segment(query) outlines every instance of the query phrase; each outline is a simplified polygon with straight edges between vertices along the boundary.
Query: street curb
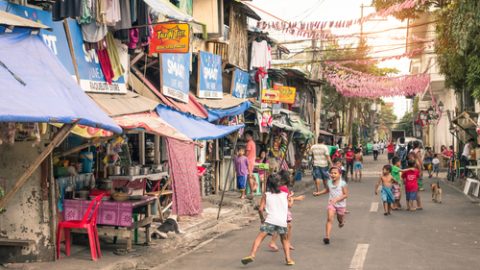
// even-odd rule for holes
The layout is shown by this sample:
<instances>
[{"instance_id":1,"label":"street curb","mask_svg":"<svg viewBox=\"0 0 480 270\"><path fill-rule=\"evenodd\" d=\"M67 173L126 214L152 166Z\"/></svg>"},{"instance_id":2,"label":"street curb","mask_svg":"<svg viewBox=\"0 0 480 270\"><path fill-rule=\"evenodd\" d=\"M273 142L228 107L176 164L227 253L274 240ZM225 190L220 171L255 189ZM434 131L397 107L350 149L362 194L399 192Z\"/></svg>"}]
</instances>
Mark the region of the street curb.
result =
<instances>
[{"instance_id":1,"label":"street curb","mask_svg":"<svg viewBox=\"0 0 480 270\"><path fill-rule=\"evenodd\" d=\"M463 190L456 186L452 183L443 179L441 181L448 186L457 191L463 195L470 201L473 203L480 203L480 199L463 193Z\"/></svg>"}]
</instances>

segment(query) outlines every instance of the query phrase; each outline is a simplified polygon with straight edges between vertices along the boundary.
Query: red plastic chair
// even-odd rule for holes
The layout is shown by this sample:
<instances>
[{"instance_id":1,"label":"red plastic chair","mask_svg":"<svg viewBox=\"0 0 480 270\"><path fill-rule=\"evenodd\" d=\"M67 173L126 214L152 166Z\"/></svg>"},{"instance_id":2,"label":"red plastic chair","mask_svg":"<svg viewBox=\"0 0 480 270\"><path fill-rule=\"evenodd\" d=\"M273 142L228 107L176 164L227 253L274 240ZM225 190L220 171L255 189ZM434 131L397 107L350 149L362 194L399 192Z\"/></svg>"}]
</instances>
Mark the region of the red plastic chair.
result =
<instances>
[{"instance_id":1,"label":"red plastic chair","mask_svg":"<svg viewBox=\"0 0 480 270\"><path fill-rule=\"evenodd\" d=\"M56 244L57 258L58 260L60 257L60 238L62 230L64 231L65 243L65 252L67 256L70 256L70 247L71 243L70 232L71 229L86 229L88 234L90 248L92 260L96 261L96 260L102 256L100 248L100 244L98 236L97 224L96 222L98 213L98 209L102 201L104 194L100 194L95 197L90 203L82 219L83 220L76 220L62 221L58 223Z\"/></svg>"}]
</instances>

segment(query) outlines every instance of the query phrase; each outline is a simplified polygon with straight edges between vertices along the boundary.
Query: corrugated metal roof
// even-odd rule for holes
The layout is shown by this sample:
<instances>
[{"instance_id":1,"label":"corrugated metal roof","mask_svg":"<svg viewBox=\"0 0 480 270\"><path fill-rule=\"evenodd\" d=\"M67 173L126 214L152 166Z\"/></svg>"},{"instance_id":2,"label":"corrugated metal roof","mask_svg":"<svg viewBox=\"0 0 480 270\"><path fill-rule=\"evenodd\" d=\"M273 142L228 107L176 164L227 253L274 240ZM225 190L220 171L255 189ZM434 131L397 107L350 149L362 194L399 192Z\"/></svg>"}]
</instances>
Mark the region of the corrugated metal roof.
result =
<instances>
[{"instance_id":1,"label":"corrugated metal roof","mask_svg":"<svg viewBox=\"0 0 480 270\"><path fill-rule=\"evenodd\" d=\"M103 94L89 93L88 95L106 112L111 116L116 116L146 112L150 112L154 110L159 103L156 101L137 94L129 91L125 94Z\"/></svg>"},{"instance_id":2,"label":"corrugated metal roof","mask_svg":"<svg viewBox=\"0 0 480 270\"><path fill-rule=\"evenodd\" d=\"M4 11L0 11L0 25L6 26L23 27L31 28L44 29L51 29L47 26L37 22L9 13Z\"/></svg>"}]
</instances>

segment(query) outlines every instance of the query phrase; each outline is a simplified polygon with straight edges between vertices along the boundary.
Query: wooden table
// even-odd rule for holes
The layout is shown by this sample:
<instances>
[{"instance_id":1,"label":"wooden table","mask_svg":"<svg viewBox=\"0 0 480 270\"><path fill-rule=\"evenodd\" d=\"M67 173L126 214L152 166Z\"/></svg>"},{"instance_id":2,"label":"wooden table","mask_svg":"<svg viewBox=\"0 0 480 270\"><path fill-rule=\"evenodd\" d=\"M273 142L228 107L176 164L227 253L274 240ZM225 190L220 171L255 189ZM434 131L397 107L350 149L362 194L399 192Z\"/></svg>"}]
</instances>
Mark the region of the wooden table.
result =
<instances>
[{"instance_id":1,"label":"wooden table","mask_svg":"<svg viewBox=\"0 0 480 270\"><path fill-rule=\"evenodd\" d=\"M132 240L134 231L141 227L145 228L145 237L147 246L151 241L151 237L150 228L153 221L152 212L152 206L156 201L154 197L145 196L140 200L132 200L120 202L116 201L105 201L100 205L97 220L98 230L99 236L108 236L121 238L127 240L127 251L132 250ZM71 200L64 200L64 220L81 220L90 201L88 200L82 200L75 199ZM138 216L137 215L141 217L137 220L134 220L134 216Z\"/></svg>"}]
</instances>

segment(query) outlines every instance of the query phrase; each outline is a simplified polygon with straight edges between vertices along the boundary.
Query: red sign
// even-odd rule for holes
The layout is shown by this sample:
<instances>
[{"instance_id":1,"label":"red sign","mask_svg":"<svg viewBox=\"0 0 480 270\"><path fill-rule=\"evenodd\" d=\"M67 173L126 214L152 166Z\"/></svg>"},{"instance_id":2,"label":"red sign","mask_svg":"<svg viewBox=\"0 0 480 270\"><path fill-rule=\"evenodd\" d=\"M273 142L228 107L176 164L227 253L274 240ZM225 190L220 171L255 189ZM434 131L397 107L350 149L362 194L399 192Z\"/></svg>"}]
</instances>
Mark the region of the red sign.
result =
<instances>
[{"instance_id":1,"label":"red sign","mask_svg":"<svg viewBox=\"0 0 480 270\"><path fill-rule=\"evenodd\" d=\"M150 54L157 53L189 53L190 33L190 29L188 23L162 23L154 26L154 33L150 42Z\"/></svg>"}]
</instances>

